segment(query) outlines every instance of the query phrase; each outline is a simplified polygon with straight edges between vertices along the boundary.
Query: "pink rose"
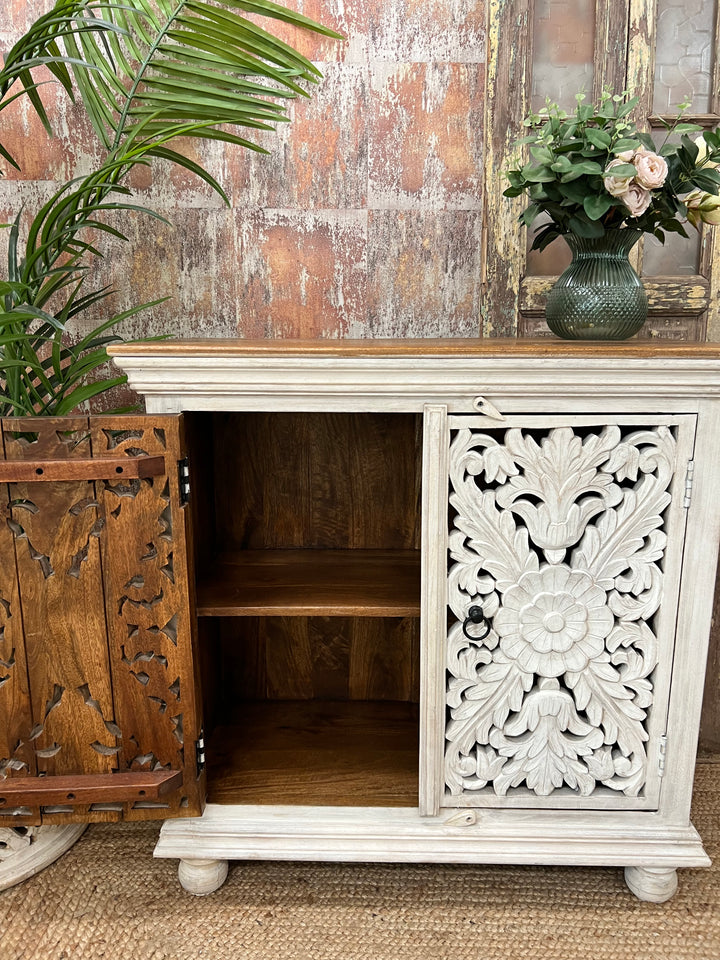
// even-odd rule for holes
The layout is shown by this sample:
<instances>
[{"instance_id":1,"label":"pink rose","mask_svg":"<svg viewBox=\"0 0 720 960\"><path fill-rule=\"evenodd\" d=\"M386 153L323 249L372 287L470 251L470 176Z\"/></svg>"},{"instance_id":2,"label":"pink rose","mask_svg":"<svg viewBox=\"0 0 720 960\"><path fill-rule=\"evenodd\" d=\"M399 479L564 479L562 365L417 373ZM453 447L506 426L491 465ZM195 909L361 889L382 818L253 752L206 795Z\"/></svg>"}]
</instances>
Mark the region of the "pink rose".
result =
<instances>
[{"instance_id":1,"label":"pink rose","mask_svg":"<svg viewBox=\"0 0 720 960\"><path fill-rule=\"evenodd\" d=\"M607 174L612 168L627 163L622 159L617 159L610 162L605 172L604 181L604 186L607 192L616 197L623 198L627 191L633 177L619 177Z\"/></svg>"},{"instance_id":2,"label":"pink rose","mask_svg":"<svg viewBox=\"0 0 720 960\"><path fill-rule=\"evenodd\" d=\"M657 154L642 147L634 154L633 162L637 172L635 178L636 182L642 187L648 190L657 189L663 185L668 173L668 167L666 161Z\"/></svg>"},{"instance_id":3,"label":"pink rose","mask_svg":"<svg viewBox=\"0 0 720 960\"><path fill-rule=\"evenodd\" d=\"M638 183L632 181L628 187L627 191L621 196L622 201L629 211L632 217L639 217L647 210L651 202L652 198L650 191L646 189Z\"/></svg>"}]
</instances>

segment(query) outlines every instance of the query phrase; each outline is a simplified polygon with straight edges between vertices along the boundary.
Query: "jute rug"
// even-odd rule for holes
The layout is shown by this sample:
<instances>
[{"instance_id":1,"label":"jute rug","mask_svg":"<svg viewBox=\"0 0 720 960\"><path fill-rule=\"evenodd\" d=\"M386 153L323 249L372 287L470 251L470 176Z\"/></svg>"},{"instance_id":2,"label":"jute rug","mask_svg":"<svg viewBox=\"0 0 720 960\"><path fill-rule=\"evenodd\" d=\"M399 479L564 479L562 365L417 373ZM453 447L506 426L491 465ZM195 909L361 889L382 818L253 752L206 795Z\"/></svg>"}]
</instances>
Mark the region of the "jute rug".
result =
<instances>
[{"instance_id":1,"label":"jute rug","mask_svg":"<svg viewBox=\"0 0 720 960\"><path fill-rule=\"evenodd\" d=\"M541 960L720 960L720 861L709 870L682 870L678 895L664 906L638 902L625 888L621 869L605 868L235 863L225 886L209 897L195 898L183 892L176 879L176 861L153 860L152 851L159 828L157 824L93 825L67 854L41 874L0 895L0 960L284 960ZM702 763L697 769L693 818L713 859L720 860L720 763Z\"/></svg>"}]
</instances>

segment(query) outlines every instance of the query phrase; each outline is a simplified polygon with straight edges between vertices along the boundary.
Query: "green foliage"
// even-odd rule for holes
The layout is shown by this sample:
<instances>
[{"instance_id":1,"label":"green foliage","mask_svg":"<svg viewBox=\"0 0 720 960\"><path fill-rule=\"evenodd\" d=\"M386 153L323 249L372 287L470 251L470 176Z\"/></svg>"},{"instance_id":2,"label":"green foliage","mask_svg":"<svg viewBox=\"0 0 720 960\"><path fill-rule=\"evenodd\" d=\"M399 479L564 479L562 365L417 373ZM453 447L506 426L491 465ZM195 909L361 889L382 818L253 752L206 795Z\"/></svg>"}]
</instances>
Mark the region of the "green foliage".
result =
<instances>
[{"instance_id":1,"label":"green foliage","mask_svg":"<svg viewBox=\"0 0 720 960\"><path fill-rule=\"evenodd\" d=\"M687 236L683 223L689 219L696 227L700 219L714 223L707 199L720 194L720 175L715 165L720 161L720 134L706 130L694 141L687 134L701 132L701 126L681 122L682 109L675 124L668 126L666 142L658 149L649 135L639 131L630 116L638 101L624 93L615 95L606 90L596 105L585 104L583 94L578 95L576 110L571 116L551 102L539 113L528 116L523 124L532 131L514 145L526 148L530 158L505 172L510 185L503 194L512 199L526 194L530 202L519 218L529 228L542 212L550 219L535 232L532 248L541 250L557 237L569 233L588 238L602 236L606 230L628 226L652 234L663 242L667 231ZM698 215L689 214L689 203Z\"/></svg>"},{"instance_id":2,"label":"green foliage","mask_svg":"<svg viewBox=\"0 0 720 960\"><path fill-rule=\"evenodd\" d=\"M93 309L114 291L107 288L84 292L93 259L103 255L98 242L105 236L128 240L116 225L118 214L138 213L162 219L150 209L133 203L125 180L134 167L158 159L172 161L204 180L227 201L223 188L201 165L169 146L177 137L216 140L267 153L235 130L268 130L287 120L285 101L308 92L303 85L316 83L321 74L310 61L257 24L257 14L335 38L340 35L269 0L56 0L52 10L37 19L9 52L0 74L0 112L25 95L50 133L51 124L42 99L43 82L35 79L37 68L46 68L72 99L80 99L107 154L97 171L59 186L53 197L37 211L25 233L21 231L22 210L10 226L6 279L0 282L0 415L60 415L125 380L125 376L95 378L107 361L106 344L122 338L111 331L122 321L163 300L139 305L109 318L73 344L66 330L68 322ZM0 142L0 158L18 168L9 148Z\"/></svg>"}]
</instances>

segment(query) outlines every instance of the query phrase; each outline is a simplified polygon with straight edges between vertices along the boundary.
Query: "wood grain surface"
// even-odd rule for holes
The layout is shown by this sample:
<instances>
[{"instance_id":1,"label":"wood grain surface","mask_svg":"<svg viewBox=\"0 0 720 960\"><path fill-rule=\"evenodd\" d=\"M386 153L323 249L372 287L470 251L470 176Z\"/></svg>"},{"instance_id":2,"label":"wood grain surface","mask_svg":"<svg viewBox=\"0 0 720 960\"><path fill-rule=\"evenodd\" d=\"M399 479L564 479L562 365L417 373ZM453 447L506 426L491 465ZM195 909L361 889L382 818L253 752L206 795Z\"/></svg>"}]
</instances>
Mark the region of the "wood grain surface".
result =
<instances>
[{"instance_id":1,"label":"wood grain surface","mask_svg":"<svg viewBox=\"0 0 720 960\"><path fill-rule=\"evenodd\" d=\"M230 414L214 416L214 515L213 530L204 532L214 540L213 552L246 549L370 549L403 550L419 548L420 510L421 419L413 414ZM198 463L200 473L206 467Z\"/></svg>"},{"instance_id":2,"label":"wood grain surface","mask_svg":"<svg viewBox=\"0 0 720 960\"><path fill-rule=\"evenodd\" d=\"M72 480L91 480L122 477L126 479L162 475L165 471L164 457L117 458L109 458L105 461L89 459L63 460L11 461L0 462L0 482L50 482Z\"/></svg>"},{"instance_id":3,"label":"wood grain surface","mask_svg":"<svg viewBox=\"0 0 720 960\"><path fill-rule=\"evenodd\" d=\"M417 618L275 617L244 618L203 619L202 625L217 625L218 632L211 646L213 652L206 665L206 688L212 691L212 705L206 711L206 718L213 717L215 723L221 723L241 699L306 699L419 701L419 622Z\"/></svg>"},{"instance_id":4,"label":"wood grain surface","mask_svg":"<svg viewBox=\"0 0 720 960\"><path fill-rule=\"evenodd\" d=\"M114 719L107 647L99 541L103 522L93 483L84 479L60 483L15 483L10 486L10 521L13 534L32 704L25 737L32 743L37 771L47 774L106 773L114 769L115 736L105 726ZM30 421L7 420L2 423L7 461L75 459L89 459L91 448L87 418L38 418Z\"/></svg>"},{"instance_id":5,"label":"wood grain surface","mask_svg":"<svg viewBox=\"0 0 720 960\"><path fill-rule=\"evenodd\" d=\"M166 474L134 479L121 478L103 481L97 494L107 521L102 541L105 599L108 621L107 631L118 729L118 762L120 770L145 771L161 768L185 770L184 788L166 800L169 806L162 816L199 814L203 801L203 785L197 774L195 743L200 734L200 699L194 649L195 624L191 612L192 587L189 574L187 543L187 509L180 504L178 462L185 454L181 417L127 417L109 420L102 417L90 419L95 458L138 457L165 458ZM157 812L141 806L127 812L133 819L157 816Z\"/></svg>"},{"instance_id":6,"label":"wood grain surface","mask_svg":"<svg viewBox=\"0 0 720 960\"><path fill-rule=\"evenodd\" d=\"M156 800L181 787L183 779L182 771L164 770L139 773L126 773L19 778L0 786L0 806L36 804L68 804L125 802L129 800L146 801Z\"/></svg>"},{"instance_id":7,"label":"wood grain surface","mask_svg":"<svg viewBox=\"0 0 720 960\"><path fill-rule=\"evenodd\" d=\"M200 812L204 794L203 777L198 775L194 745L200 734L198 675L194 663L192 599L186 544L186 512L179 501L177 461L182 457L181 422L177 417L76 418L3 420L4 480L4 522L0 534L0 725L8 798L4 822L61 823L83 820L137 819ZM153 784L180 769L187 773L185 786L172 776L161 800ZM62 797L67 779L83 784L71 803ZM20 819L12 819L10 797L23 809ZM140 796L134 788L145 779L150 787Z\"/></svg>"},{"instance_id":8,"label":"wood grain surface","mask_svg":"<svg viewBox=\"0 0 720 960\"><path fill-rule=\"evenodd\" d=\"M10 524L12 511L11 503L13 496L9 485L3 484L0 490L0 755L3 760L2 775L7 779L22 776L35 775L37 771L35 754L29 737L33 724L22 617L20 603L14 540ZM28 810L28 822L38 821L40 815L38 807ZM4 456L4 434L0 429L0 456Z\"/></svg>"},{"instance_id":9,"label":"wood grain surface","mask_svg":"<svg viewBox=\"0 0 720 960\"><path fill-rule=\"evenodd\" d=\"M418 783L418 723L416 706L410 704L306 701L247 703L239 708L233 724L216 730L208 744L209 784L209 803L307 804L350 806L416 806Z\"/></svg>"},{"instance_id":10,"label":"wood grain surface","mask_svg":"<svg viewBox=\"0 0 720 960\"><path fill-rule=\"evenodd\" d=\"M720 359L720 343L658 340L610 342L566 341L555 338L521 339L500 337L482 339L453 338L348 340L324 339L312 340L193 339L145 343L126 343L107 347L112 356L176 357L265 356L325 355L337 357L378 356L441 356L448 355L482 357L574 357L679 358Z\"/></svg>"},{"instance_id":11,"label":"wood grain surface","mask_svg":"<svg viewBox=\"0 0 720 960\"><path fill-rule=\"evenodd\" d=\"M225 555L202 578L198 586L198 616L340 616L385 617L420 616L420 555L418 551L342 550L251 550Z\"/></svg>"}]
</instances>

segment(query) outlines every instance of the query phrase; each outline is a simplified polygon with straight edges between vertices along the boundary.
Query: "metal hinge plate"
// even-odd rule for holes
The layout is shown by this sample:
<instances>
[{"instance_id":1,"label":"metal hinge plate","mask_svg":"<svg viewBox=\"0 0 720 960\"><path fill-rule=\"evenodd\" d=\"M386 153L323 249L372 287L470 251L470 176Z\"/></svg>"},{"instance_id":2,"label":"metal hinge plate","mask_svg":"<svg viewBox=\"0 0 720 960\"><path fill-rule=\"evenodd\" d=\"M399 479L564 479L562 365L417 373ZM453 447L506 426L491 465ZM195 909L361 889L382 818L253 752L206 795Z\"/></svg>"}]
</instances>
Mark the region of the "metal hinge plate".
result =
<instances>
[{"instance_id":1,"label":"metal hinge plate","mask_svg":"<svg viewBox=\"0 0 720 960\"><path fill-rule=\"evenodd\" d=\"M206 762L205 749L204 730L201 729L199 738L195 741L197 772L198 777L203 770L204 770Z\"/></svg>"},{"instance_id":2,"label":"metal hinge plate","mask_svg":"<svg viewBox=\"0 0 720 960\"><path fill-rule=\"evenodd\" d=\"M685 483L685 487L683 505L684 508L688 508L691 502L694 467L694 460L688 460Z\"/></svg>"},{"instance_id":3,"label":"metal hinge plate","mask_svg":"<svg viewBox=\"0 0 720 960\"><path fill-rule=\"evenodd\" d=\"M188 457L178 460L179 495L181 505L188 504L190 497L190 487L189 464Z\"/></svg>"}]
</instances>

